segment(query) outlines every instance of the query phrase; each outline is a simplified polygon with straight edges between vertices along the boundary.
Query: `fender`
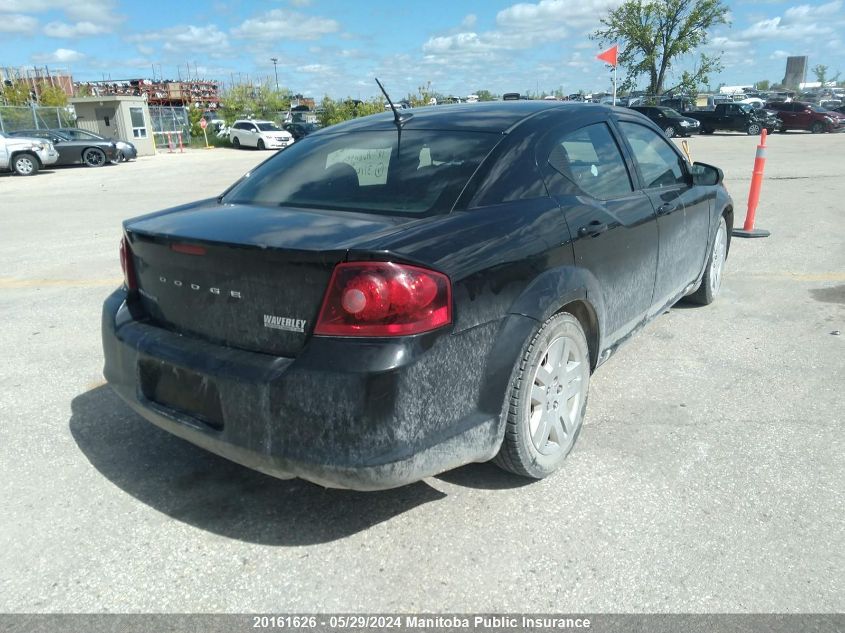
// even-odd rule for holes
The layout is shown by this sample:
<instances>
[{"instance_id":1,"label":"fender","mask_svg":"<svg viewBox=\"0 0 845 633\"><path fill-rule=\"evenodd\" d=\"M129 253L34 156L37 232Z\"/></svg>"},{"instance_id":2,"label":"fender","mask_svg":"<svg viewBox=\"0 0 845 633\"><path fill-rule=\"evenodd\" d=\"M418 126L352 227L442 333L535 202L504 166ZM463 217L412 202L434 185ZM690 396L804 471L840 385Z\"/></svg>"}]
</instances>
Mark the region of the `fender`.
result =
<instances>
[{"instance_id":1,"label":"fender","mask_svg":"<svg viewBox=\"0 0 845 633\"><path fill-rule=\"evenodd\" d=\"M595 320L593 340L589 341L593 355L593 366L597 365L598 354L607 346L604 340L605 324L605 306L600 284L594 275L588 270L572 266L563 266L549 269L537 276L514 302L509 310L510 314L519 314L533 318L541 324L566 305L574 301L580 301L585 304Z\"/></svg>"}]
</instances>

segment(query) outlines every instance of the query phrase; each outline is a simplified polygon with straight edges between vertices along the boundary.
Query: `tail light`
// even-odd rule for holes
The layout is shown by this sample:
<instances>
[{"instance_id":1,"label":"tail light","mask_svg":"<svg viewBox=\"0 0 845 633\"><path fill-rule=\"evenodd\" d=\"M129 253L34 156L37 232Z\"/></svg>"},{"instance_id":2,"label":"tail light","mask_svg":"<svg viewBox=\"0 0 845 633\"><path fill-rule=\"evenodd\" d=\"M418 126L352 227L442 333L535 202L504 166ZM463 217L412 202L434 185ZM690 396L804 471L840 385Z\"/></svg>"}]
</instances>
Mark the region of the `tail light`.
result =
<instances>
[{"instance_id":1,"label":"tail light","mask_svg":"<svg viewBox=\"0 0 845 633\"><path fill-rule=\"evenodd\" d=\"M133 291L137 290L137 280L135 272L133 256L130 245L124 234L120 244L120 262L124 275L124 281L128 290Z\"/></svg>"},{"instance_id":2,"label":"tail light","mask_svg":"<svg viewBox=\"0 0 845 633\"><path fill-rule=\"evenodd\" d=\"M410 335L430 331L451 323L451 283L444 274L413 266L386 262L356 262L338 264L335 269L325 295L314 333L319 335L384 337Z\"/></svg>"}]
</instances>

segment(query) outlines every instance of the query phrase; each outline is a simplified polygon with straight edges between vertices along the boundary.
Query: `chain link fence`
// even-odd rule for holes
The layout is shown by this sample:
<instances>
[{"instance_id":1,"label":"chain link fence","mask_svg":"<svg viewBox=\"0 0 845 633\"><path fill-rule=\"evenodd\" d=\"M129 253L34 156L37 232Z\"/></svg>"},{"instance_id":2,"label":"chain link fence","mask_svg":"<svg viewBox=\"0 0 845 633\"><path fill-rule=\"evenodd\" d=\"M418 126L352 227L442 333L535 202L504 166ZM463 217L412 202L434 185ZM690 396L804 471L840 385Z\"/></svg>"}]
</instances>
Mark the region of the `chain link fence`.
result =
<instances>
[{"instance_id":1,"label":"chain link fence","mask_svg":"<svg viewBox=\"0 0 845 633\"><path fill-rule=\"evenodd\" d=\"M186 146L190 140L190 123L187 108L183 107L157 106L149 106L150 116L152 120L155 143L158 148L163 148L168 146L168 134L169 132L173 143L177 143L175 132L181 132L183 142Z\"/></svg>"},{"instance_id":2,"label":"chain link fence","mask_svg":"<svg viewBox=\"0 0 845 633\"><path fill-rule=\"evenodd\" d=\"M0 131L9 133L21 130L36 129L45 129L63 127L75 127L75 120L65 108L57 107L7 106L0 106Z\"/></svg>"}]
</instances>

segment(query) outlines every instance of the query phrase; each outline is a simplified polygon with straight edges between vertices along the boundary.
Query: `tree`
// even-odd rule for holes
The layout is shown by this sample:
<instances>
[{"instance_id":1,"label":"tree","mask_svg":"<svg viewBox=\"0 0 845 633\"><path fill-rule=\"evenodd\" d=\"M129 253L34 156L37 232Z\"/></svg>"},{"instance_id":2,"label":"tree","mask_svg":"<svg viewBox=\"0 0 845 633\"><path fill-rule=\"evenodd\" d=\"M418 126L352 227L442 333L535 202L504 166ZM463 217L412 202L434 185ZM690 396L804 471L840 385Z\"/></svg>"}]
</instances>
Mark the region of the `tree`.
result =
<instances>
[{"instance_id":1,"label":"tree","mask_svg":"<svg viewBox=\"0 0 845 633\"><path fill-rule=\"evenodd\" d=\"M347 120L372 114L380 113L385 111L385 102L382 98L373 99L366 101L355 100L348 98L342 101L338 101L326 96L322 100L318 115L321 125L325 127Z\"/></svg>"},{"instance_id":2,"label":"tree","mask_svg":"<svg viewBox=\"0 0 845 633\"><path fill-rule=\"evenodd\" d=\"M477 95L480 102L487 101L493 101L498 99L498 96L486 89L481 89L483 90L478 90L474 93Z\"/></svg>"},{"instance_id":3,"label":"tree","mask_svg":"<svg viewBox=\"0 0 845 633\"><path fill-rule=\"evenodd\" d=\"M822 87L824 86L827 80L827 74L828 66L819 64L811 69L814 74L815 74L817 81L821 83Z\"/></svg>"},{"instance_id":4,"label":"tree","mask_svg":"<svg viewBox=\"0 0 845 633\"><path fill-rule=\"evenodd\" d=\"M604 46L615 41L620 46L619 63L627 72L623 87L628 88L635 86L638 78L644 74L649 78L648 93L659 95L663 93L667 76L674 63L683 57L694 53L707 42L708 30L717 25L727 23L728 9L720 0L628 0L600 20L603 26L591 36ZM722 70L720 55L710 56L700 52L698 60L691 72L687 72L678 85L697 85L708 82L708 74Z\"/></svg>"},{"instance_id":5,"label":"tree","mask_svg":"<svg viewBox=\"0 0 845 633\"><path fill-rule=\"evenodd\" d=\"M29 85L25 82L21 81L16 81L9 85L2 85L2 98L6 105L15 106L25 106L30 102L31 98Z\"/></svg>"},{"instance_id":6,"label":"tree","mask_svg":"<svg viewBox=\"0 0 845 633\"><path fill-rule=\"evenodd\" d=\"M40 91L39 102L41 106L56 107L64 107L67 105L68 101L67 95L61 87L52 85L43 85Z\"/></svg>"},{"instance_id":7,"label":"tree","mask_svg":"<svg viewBox=\"0 0 845 633\"><path fill-rule=\"evenodd\" d=\"M757 90L766 91L770 89L771 84L769 80L763 80L756 82L755 86Z\"/></svg>"}]
</instances>

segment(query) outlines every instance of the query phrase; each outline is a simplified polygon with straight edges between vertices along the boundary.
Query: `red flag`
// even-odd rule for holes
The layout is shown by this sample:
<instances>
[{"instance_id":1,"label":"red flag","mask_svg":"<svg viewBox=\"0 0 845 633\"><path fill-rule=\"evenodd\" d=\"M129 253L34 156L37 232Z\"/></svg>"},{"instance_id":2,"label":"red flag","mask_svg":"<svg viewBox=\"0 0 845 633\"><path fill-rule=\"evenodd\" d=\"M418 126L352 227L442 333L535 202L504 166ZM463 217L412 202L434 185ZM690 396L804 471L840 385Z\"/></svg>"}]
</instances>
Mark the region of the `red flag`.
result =
<instances>
[{"instance_id":1,"label":"red flag","mask_svg":"<svg viewBox=\"0 0 845 633\"><path fill-rule=\"evenodd\" d=\"M604 61L611 65L615 67L617 65L618 49L618 45L613 45L612 47L602 52L595 57L598 59Z\"/></svg>"}]
</instances>

